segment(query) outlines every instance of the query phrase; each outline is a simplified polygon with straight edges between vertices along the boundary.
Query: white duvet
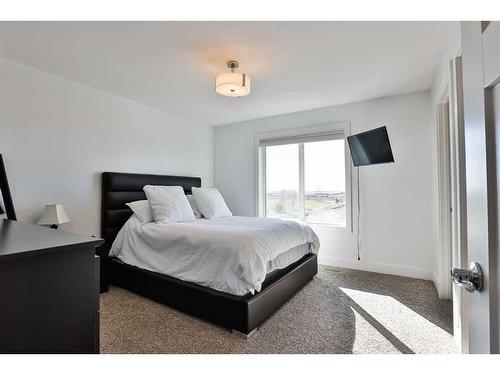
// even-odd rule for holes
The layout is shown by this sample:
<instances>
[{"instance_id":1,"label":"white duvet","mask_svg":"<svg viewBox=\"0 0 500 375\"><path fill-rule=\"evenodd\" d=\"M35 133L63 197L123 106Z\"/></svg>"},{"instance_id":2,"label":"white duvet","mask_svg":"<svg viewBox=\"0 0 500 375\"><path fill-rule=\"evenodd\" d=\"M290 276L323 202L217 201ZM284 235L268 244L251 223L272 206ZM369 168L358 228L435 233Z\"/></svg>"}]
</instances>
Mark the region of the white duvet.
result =
<instances>
[{"instance_id":1,"label":"white duvet","mask_svg":"<svg viewBox=\"0 0 500 375\"><path fill-rule=\"evenodd\" d=\"M111 248L110 255L118 258L127 264L157 272L224 292L236 295L244 295L250 292L260 291L262 283L266 276L268 262L292 248L309 243L310 251L316 253L319 248L319 239L311 228L305 224L290 220L234 216L209 220L201 219L191 222L160 224L151 223L143 224L133 214L119 232Z\"/></svg>"}]
</instances>

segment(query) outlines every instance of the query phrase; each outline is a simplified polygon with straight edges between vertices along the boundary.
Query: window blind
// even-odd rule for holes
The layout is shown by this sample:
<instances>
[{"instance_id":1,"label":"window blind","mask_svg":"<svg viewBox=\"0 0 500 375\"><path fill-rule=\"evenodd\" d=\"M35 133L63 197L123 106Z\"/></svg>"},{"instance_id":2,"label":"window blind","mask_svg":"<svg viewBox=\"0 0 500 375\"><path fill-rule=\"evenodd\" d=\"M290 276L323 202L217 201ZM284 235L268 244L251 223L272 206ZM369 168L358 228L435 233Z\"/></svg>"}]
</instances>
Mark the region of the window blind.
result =
<instances>
[{"instance_id":1,"label":"window blind","mask_svg":"<svg viewBox=\"0 0 500 375\"><path fill-rule=\"evenodd\" d=\"M259 140L259 147L264 147L280 145L293 144L313 142L325 141L343 139L345 138L343 131L336 130L338 131L326 131L303 134L289 135L285 136L264 138Z\"/></svg>"}]
</instances>

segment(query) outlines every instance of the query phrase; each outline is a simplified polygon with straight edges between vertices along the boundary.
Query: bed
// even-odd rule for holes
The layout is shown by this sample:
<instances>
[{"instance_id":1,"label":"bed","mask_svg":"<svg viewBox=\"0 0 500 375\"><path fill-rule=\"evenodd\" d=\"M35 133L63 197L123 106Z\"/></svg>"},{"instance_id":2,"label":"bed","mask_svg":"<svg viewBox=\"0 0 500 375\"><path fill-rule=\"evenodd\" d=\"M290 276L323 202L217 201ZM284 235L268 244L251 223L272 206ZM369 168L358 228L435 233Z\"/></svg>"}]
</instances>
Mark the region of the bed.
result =
<instances>
[{"instance_id":1,"label":"bed","mask_svg":"<svg viewBox=\"0 0 500 375\"><path fill-rule=\"evenodd\" d=\"M132 212L125 204L132 201L145 199L143 185L159 185L182 186L186 194L191 194L191 187L201 187L201 179L196 177L187 177L106 172L102 173L102 193L101 234L106 242L97 252L102 257L101 278L101 292L107 291L110 283L138 294L165 304L176 309L249 336L257 327L262 322L312 279L317 274L317 255L303 249L289 249L295 251L293 256L301 258L283 268L279 265L268 264L265 279L258 285L260 290L242 289L240 295L227 291L223 288L214 288L199 282L191 282L181 278L169 276L143 263L125 262L114 256L109 256L112 244L124 226L133 225ZM208 225L200 221L191 225Z\"/></svg>"}]
</instances>

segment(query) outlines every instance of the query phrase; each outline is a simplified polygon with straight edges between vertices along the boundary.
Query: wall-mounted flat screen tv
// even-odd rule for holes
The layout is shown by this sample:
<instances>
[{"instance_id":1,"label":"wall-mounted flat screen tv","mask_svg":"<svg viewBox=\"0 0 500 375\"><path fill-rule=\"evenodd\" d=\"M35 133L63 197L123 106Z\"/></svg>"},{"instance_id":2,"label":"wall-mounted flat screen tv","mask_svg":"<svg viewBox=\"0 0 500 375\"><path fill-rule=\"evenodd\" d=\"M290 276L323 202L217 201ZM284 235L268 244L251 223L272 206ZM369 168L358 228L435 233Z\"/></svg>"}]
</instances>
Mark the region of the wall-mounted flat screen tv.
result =
<instances>
[{"instance_id":1,"label":"wall-mounted flat screen tv","mask_svg":"<svg viewBox=\"0 0 500 375\"><path fill-rule=\"evenodd\" d=\"M0 154L0 213L2 216L5 212L7 214L7 218L11 220L16 220L16 215L12 199L10 192L7 176L3 160L2 154ZM2 208L2 200L4 205Z\"/></svg>"},{"instance_id":2,"label":"wall-mounted flat screen tv","mask_svg":"<svg viewBox=\"0 0 500 375\"><path fill-rule=\"evenodd\" d=\"M382 127L378 128L351 136L347 137L348 142L354 166L363 166L367 165L394 162L392 151L386 127Z\"/></svg>"}]
</instances>

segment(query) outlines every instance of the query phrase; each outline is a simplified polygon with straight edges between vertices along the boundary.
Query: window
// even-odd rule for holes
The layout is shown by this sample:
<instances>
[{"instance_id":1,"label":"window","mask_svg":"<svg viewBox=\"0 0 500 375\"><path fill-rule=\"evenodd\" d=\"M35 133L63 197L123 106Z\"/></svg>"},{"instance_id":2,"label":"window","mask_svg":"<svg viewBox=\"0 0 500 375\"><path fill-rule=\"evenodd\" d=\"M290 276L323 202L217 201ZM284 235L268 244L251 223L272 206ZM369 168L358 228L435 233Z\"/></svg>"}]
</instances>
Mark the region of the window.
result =
<instances>
[{"instance_id":1,"label":"window","mask_svg":"<svg viewBox=\"0 0 500 375\"><path fill-rule=\"evenodd\" d=\"M347 222L346 148L343 132L336 131L318 134L300 135L259 140L260 166L260 204L262 216L281 218L298 219L310 223L327 224L345 227Z\"/></svg>"}]
</instances>

